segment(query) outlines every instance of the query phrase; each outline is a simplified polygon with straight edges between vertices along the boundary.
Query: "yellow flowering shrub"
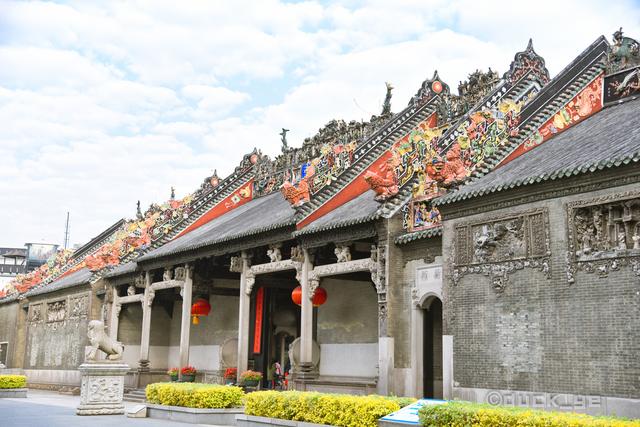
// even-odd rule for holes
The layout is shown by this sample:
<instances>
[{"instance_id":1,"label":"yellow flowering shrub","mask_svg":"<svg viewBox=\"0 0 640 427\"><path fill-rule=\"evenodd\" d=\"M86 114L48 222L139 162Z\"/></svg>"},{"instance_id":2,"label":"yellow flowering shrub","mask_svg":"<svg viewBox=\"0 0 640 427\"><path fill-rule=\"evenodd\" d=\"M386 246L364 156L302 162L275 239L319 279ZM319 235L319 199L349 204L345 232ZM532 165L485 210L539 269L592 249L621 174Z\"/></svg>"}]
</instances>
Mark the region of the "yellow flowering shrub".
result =
<instances>
[{"instance_id":1,"label":"yellow flowering shrub","mask_svg":"<svg viewBox=\"0 0 640 427\"><path fill-rule=\"evenodd\" d=\"M423 426L442 427L446 426L501 427L519 426L534 427L640 427L640 420L633 421L619 418L607 417L597 417L569 412L555 412L516 407L502 406L494 406L486 404L478 404L466 402L449 402L445 404L423 406L419 411L420 422Z\"/></svg>"},{"instance_id":2,"label":"yellow flowering shrub","mask_svg":"<svg viewBox=\"0 0 640 427\"><path fill-rule=\"evenodd\" d=\"M209 384L191 383L180 383L171 382L167 383L157 383L151 384L146 387L146 398L151 403L172 406L178 406L194 408L216 408L216 409L237 407L241 406L244 393L241 388L233 386L226 386Z\"/></svg>"},{"instance_id":3,"label":"yellow flowering shrub","mask_svg":"<svg viewBox=\"0 0 640 427\"><path fill-rule=\"evenodd\" d=\"M5 389L22 388L26 387L26 376L22 375L0 375L0 389Z\"/></svg>"},{"instance_id":4,"label":"yellow flowering shrub","mask_svg":"<svg viewBox=\"0 0 640 427\"><path fill-rule=\"evenodd\" d=\"M372 395L368 396L360 396L306 392L288 391L284 392L270 391L248 393L245 398L245 414L250 415L338 426L345 427L376 427L378 419L400 409L400 403L412 403L414 399L406 398L388 397Z\"/></svg>"}]
</instances>

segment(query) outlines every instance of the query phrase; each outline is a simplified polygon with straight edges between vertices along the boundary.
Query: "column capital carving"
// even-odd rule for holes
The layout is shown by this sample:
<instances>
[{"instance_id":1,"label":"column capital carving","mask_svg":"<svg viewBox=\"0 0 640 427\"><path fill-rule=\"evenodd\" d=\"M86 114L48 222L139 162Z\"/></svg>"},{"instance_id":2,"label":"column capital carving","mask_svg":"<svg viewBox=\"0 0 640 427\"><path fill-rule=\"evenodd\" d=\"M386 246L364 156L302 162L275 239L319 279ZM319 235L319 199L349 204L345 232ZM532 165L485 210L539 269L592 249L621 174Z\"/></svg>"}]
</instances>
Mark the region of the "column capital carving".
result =
<instances>
[{"instance_id":1,"label":"column capital carving","mask_svg":"<svg viewBox=\"0 0 640 427\"><path fill-rule=\"evenodd\" d=\"M248 270L246 274L245 281L245 291L246 295L251 295L253 287L255 283L255 276L251 270Z\"/></svg>"}]
</instances>

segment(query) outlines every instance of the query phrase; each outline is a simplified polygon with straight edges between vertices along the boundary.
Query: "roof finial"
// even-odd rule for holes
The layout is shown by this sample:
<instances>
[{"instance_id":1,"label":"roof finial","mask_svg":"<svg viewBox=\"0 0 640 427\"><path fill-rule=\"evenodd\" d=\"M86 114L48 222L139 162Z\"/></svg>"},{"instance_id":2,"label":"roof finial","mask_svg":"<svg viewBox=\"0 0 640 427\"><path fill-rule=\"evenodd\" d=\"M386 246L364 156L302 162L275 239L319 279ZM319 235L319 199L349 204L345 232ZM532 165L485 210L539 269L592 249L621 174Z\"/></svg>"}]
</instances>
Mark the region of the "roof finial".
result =
<instances>
[{"instance_id":1,"label":"roof finial","mask_svg":"<svg viewBox=\"0 0 640 427\"><path fill-rule=\"evenodd\" d=\"M141 204L139 199L137 202L137 210L136 215L139 220L143 219L143 216L141 210Z\"/></svg>"},{"instance_id":2,"label":"roof finial","mask_svg":"<svg viewBox=\"0 0 640 427\"><path fill-rule=\"evenodd\" d=\"M289 132L289 129L282 128L282 132L279 134L281 137L281 149L283 153L289 150L287 139L286 136L287 132Z\"/></svg>"},{"instance_id":3,"label":"roof finial","mask_svg":"<svg viewBox=\"0 0 640 427\"><path fill-rule=\"evenodd\" d=\"M391 105L392 91L394 88L390 82L385 82L386 88L386 94L381 115L383 116L390 115L391 113Z\"/></svg>"},{"instance_id":4,"label":"roof finial","mask_svg":"<svg viewBox=\"0 0 640 427\"><path fill-rule=\"evenodd\" d=\"M172 185L171 187L171 191L170 200L175 200L175 189Z\"/></svg>"}]
</instances>

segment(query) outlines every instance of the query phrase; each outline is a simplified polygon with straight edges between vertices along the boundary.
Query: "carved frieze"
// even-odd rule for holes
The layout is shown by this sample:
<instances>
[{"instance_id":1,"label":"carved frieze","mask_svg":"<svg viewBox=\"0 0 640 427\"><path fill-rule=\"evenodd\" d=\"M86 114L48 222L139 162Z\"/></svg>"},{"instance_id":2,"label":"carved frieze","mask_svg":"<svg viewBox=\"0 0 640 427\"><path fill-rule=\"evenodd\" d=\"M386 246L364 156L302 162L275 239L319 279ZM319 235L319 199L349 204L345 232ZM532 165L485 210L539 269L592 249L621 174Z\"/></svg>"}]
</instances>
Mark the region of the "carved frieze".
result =
<instances>
[{"instance_id":1,"label":"carved frieze","mask_svg":"<svg viewBox=\"0 0 640 427\"><path fill-rule=\"evenodd\" d=\"M566 270L568 282L573 283L575 279L575 272L579 270L605 277L612 271L616 271L623 267L630 266L635 273L640 276L640 191L629 191L587 200L573 202L566 204L567 214L568 250L567 255Z\"/></svg>"},{"instance_id":2,"label":"carved frieze","mask_svg":"<svg viewBox=\"0 0 640 427\"><path fill-rule=\"evenodd\" d=\"M86 318L88 314L89 304L89 296L85 294L86 295L71 296L69 299L69 310L70 308L69 317L72 318Z\"/></svg>"},{"instance_id":3,"label":"carved frieze","mask_svg":"<svg viewBox=\"0 0 640 427\"><path fill-rule=\"evenodd\" d=\"M457 284L461 277L467 274L482 274L490 277L493 288L498 292L503 291L507 284L509 275L518 270L526 268L533 268L542 271L546 277L550 278L550 245L548 215L547 209L539 209L484 222L469 223L458 225L455 230L455 253L452 274L454 284Z\"/></svg>"},{"instance_id":4,"label":"carved frieze","mask_svg":"<svg viewBox=\"0 0 640 427\"><path fill-rule=\"evenodd\" d=\"M67 302L65 299L47 303L47 315L46 313L48 323L55 322L60 322L65 320L67 315Z\"/></svg>"}]
</instances>

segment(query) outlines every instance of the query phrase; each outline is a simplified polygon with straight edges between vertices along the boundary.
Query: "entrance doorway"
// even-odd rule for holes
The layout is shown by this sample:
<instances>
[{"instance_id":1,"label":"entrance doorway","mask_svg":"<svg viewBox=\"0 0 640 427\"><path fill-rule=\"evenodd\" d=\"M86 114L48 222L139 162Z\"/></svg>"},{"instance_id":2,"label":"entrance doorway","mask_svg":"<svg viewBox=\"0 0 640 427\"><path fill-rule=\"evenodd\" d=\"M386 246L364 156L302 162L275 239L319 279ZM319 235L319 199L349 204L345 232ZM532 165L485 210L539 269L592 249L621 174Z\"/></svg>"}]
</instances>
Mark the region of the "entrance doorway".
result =
<instances>
[{"instance_id":1,"label":"entrance doorway","mask_svg":"<svg viewBox=\"0 0 640 427\"><path fill-rule=\"evenodd\" d=\"M288 350L291 343L300 335L300 308L294 304L291 298L293 287L283 286L276 287L264 286L256 290L252 299L250 342L250 368L263 373L262 388L269 388L272 384L274 363L278 361L283 372L289 369L290 365Z\"/></svg>"},{"instance_id":2,"label":"entrance doorway","mask_svg":"<svg viewBox=\"0 0 640 427\"><path fill-rule=\"evenodd\" d=\"M442 303L440 299L436 297L432 297L423 304L423 393L424 397L441 399L443 395L443 369L442 356L443 352L442 341Z\"/></svg>"}]
</instances>

